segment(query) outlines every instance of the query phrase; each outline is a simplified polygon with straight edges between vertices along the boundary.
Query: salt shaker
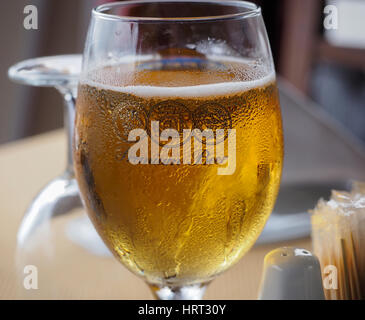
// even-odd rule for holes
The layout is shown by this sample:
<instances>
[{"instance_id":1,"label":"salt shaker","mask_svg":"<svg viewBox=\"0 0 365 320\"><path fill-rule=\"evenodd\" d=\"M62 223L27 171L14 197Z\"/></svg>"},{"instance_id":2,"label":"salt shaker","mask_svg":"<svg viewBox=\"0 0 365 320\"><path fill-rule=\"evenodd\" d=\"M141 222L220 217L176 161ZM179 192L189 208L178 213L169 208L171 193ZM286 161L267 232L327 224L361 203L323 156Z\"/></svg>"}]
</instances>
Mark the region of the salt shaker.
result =
<instances>
[{"instance_id":1,"label":"salt shaker","mask_svg":"<svg viewBox=\"0 0 365 320\"><path fill-rule=\"evenodd\" d=\"M312 253L307 250L289 247L281 247L270 252L265 256L264 265L263 276L259 293L259 299L264 300L324 300L324 295L319 261Z\"/></svg>"}]
</instances>

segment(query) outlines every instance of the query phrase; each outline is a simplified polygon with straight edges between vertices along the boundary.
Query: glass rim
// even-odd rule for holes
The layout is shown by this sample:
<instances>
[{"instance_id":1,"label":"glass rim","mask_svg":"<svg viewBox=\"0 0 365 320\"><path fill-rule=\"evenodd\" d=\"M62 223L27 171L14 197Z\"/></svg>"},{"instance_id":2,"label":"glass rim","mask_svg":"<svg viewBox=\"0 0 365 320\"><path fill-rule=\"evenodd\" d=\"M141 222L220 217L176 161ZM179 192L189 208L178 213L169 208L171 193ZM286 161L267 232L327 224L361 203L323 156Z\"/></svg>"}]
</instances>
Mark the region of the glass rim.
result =
<instances>
[{"instance_id":1,"label":"glass rim","mask_svg":"<svg viewBox=\"0 0 365 320\"><path fill-rule=\"evenodd\" d=\"M227 1L211 0L170 0L166 1L156 0L131 0L133 1L113 2L100 5L92 9L92 16L106 20L129 22L147 22L162 23L181 22L179 23L188 22L199 22L212 21L233 20L253 17L261 15L261 7L252 2L246 1L231 0ZM238 8L242 8L247 9L241 12L219 15L213 15L190 17L157 17L127 16L111 14L104 12L117 7L125 7L129 5L140 4L163 3L165 2L176 3L194 3L209 4L223 6L230 6Z\"/></svg>"}]
</instances>

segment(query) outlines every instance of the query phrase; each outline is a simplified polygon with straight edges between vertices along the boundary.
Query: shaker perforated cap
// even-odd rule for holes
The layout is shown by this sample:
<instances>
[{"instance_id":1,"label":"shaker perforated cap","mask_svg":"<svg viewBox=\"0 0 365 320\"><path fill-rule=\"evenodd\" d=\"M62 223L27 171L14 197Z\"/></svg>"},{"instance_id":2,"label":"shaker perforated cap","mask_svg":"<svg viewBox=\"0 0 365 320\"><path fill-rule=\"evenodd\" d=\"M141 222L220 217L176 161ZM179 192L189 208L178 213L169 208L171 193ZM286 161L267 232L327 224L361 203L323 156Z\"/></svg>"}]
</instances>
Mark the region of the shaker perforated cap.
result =
<instances>
[{"instance_id":1,"label":"shaker perforated cap","mask_svg":"<svg viewBox=\"0 0 365 320\"><path fill-rule=\"evenodd\" d=\"M307 250L303 249L288 247L281 247L270 252L265 256L264 263L264 267L259 294L259 299L266 300L323 300L324 298L320 266L318 259L312 253Z\"/></svg>"}]
</instances>

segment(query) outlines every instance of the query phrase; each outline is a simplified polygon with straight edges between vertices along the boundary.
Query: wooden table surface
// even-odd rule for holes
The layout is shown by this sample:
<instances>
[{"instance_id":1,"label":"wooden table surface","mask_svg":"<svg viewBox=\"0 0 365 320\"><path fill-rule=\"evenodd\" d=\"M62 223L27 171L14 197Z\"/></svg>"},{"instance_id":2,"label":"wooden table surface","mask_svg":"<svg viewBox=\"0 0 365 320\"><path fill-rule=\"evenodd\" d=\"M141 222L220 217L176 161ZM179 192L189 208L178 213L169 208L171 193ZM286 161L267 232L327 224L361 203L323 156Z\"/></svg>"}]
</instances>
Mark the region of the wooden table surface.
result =
<instances>
[{"instance_id":1,"label":"wooden table surface","mask_svg":"<svg viewBox=\"0 0 365 320\"><path fill-rule=\"evenodd\" d=\"M45 184L62 172L65 164L65 151L66 145L64 133L61 129L52 132L0 146L0 278L0 299L39 298L64 299L151 299L152 296L148 288L142 281L127 270L111 257L97 257L72 243L55 239L57 246L57 251L52 253L48 261L42 260L42 266L39 271L39 288L32 293L17 285L24 279L23 269L16 266L16 233L24 212L32 199ZM235 266L212 282L207 291L205 298L210 299L256 299L261 276L264 256L272 249L282 246L293 246L311 249L311 243L309 239L303 239L290 242L256 246ZM51 291L52 284L56 284Z\"/></svg>"}]
</instances>

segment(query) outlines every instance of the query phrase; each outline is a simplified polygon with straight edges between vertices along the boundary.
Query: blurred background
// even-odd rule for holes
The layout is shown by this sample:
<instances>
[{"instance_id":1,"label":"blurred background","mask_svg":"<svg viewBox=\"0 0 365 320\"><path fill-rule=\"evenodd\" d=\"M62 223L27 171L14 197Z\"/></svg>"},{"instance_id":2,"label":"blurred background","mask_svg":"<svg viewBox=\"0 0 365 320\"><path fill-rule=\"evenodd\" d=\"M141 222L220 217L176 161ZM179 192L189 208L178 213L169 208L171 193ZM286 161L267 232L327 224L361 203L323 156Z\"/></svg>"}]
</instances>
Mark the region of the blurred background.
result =
<instances>
[{"instance_id":1,"label":"blurred background","mask_svg":"<svg viewBox=\"0 0 365 320\"><path fill-rule=\"evenodd\" d=\"M300 91L314 100L326 112L334 118L360 141L365 142L365 0L262 0L254 1L261 6L270 40L278 74L285 78ZM63 119L61 100L56 90L32 88L11 83L7 77L7 70L13 64L21 60L41 56L82 52L91 8L106 1L100 0L71 0L55 1L31 0L1 1L0 20L0 35L3 46L0 62L0 85L2 96L0 110L0 143L5 143L61 127ZM38 30L27 30L23 27L24 7L30 3L38 7ZM326 30L323 26L324 17L323 8L330 3L338 8L338 30Z\"/></svg>"}]
</instances>

